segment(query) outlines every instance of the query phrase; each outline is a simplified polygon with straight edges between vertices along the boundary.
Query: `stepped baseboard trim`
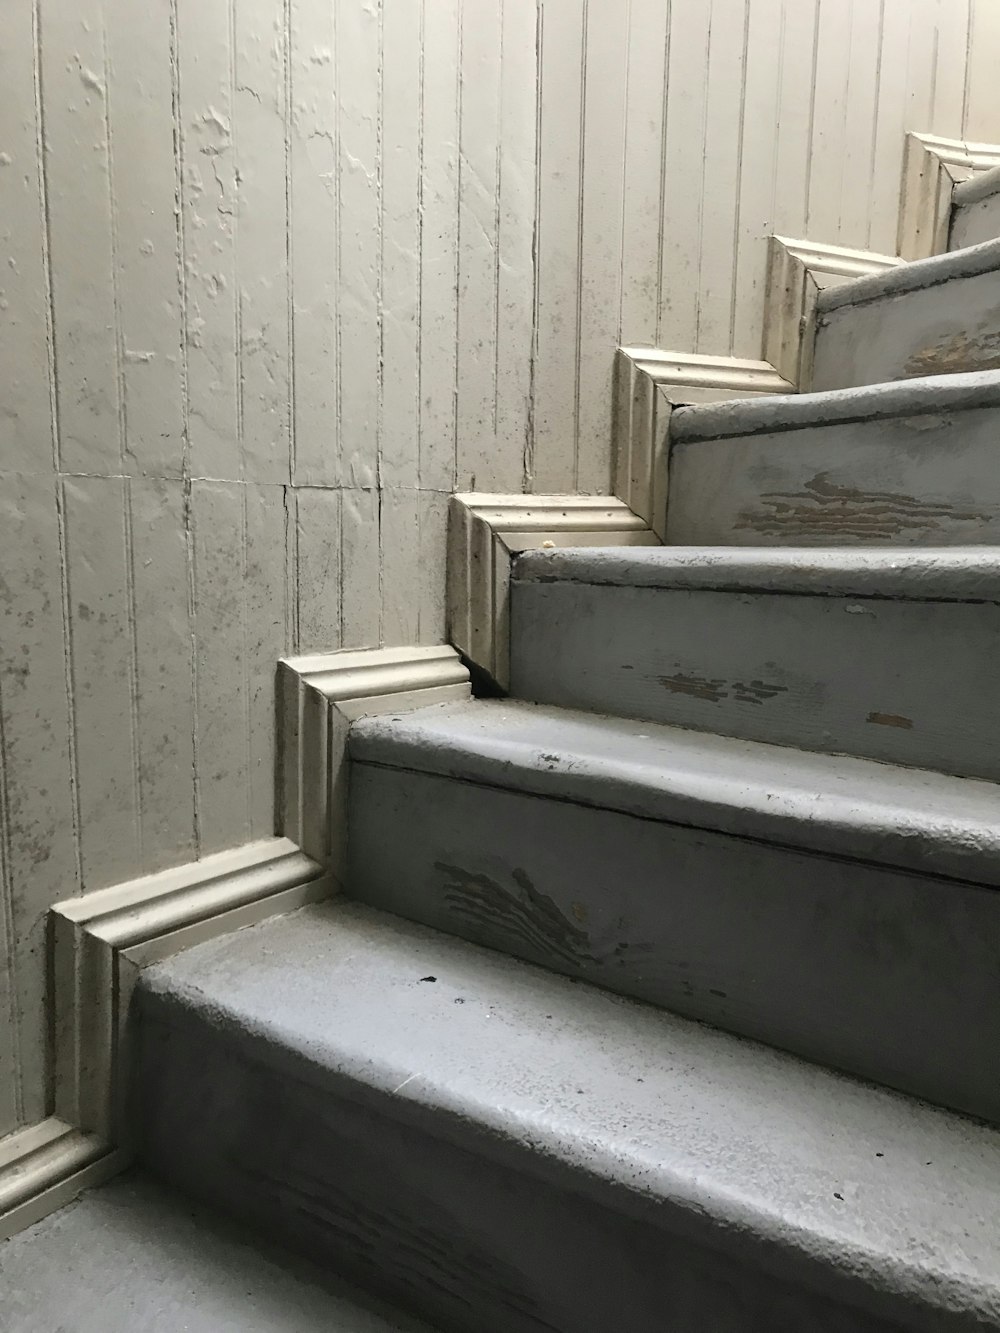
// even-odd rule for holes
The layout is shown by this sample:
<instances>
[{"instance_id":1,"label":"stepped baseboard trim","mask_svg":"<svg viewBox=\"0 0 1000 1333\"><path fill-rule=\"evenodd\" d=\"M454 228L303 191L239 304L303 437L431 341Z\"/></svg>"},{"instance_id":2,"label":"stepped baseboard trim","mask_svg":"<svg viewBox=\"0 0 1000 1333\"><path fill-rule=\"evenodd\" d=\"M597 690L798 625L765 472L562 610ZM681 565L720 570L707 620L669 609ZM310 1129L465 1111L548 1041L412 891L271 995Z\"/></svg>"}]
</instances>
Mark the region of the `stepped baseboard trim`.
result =
<instances>
[{"instance_id":1,"label":"stepped baseboard trim","mask_svg":"<svg viewBox=\"0 0 1000 1333\"><path fill-rule=\"evenodd\" d=\"M308 855L327 869L334 887L342 887L346 851L345 844L348 773L346 746L349 724L361 717L471 697L470 674L453 647L441 646L346 650L288 658L279 661L279 814L281 831Z\"/></svg>"},{"instance_id":2,"label":"stepped baseboard trim","mask_svg":"<svg viewBox=\"0 0 1000 1333\"><path fill-rule=\"evenodd\" d=\"M805 392L811 382L819 292L852 280L898 267L904 261L898 257L772 235L769 239L769 256L765 304L764 359L788 382Z\"/></svg>"},{"instance_id":3,"label":"stepped baseboard trim","mask_svg":"<svg viewBox=\"0 0 1000 1333\"><path fill-rule=\"evenodd\" d=\"M126 1166L132 1155L125 1113L130 1001L139 970L189 947L329 895L332 887L321 866L286 838L272 837L54 905L50 914L55 1062L55 1116L0 1143L0 1240L24 1228Z\"/></svg>"},{"instance_id":4,"label":"stepped baseboard trim","mask_svg":"<svg viewBox=\"0 0 1000 1333\"><path fill-rule=\"evenodd\" d=\"M83 1190L100 1183L126 1165L126 1155L97 1136L87 1134L56 1117L51 1117L37 1125L23 1130L0 1143L0 1242L40 1220L49 1213L67 1204Z\"/></svg>"},{"instance_id":5,"label":"stepped baseboard trim","mask_svg":"<svg viewBox=\"0 0 1000 1333\"><path fill-rule=\"evenodd\" d=\"M907 136L904 155L897 251L904 260L926 258L946 251L948 247L955 187L979 173L1000 166L1000 146L910 132Z\"/></svg>"},{"instance_id":6,"label":"stepped baseboard trim","mask_svg":"<svg viewBox=\"0 0 1000 1333\"><path fill-rule=\"evenodd\" d=\"M667 458L670 415L675 407L769 394L794 392L796 387L769 362L666 351L644 347L620 347L616 353L613 428L614 491L619 500L651 529L659 541L664 540L667 504Z\"/></svg>"},{"instance_id":7,"label":"stepped baseboard trim","mask_svg":"<svg viewBox=\"0 0 1000 1333\"><path fill-rule=\"evenodd\" d=\"M449 513L447 609L450 638L460 652L505 690L509 684L509 604L512 564L519 553L532 549L589 545L655 545L659 540L644 516L637 514L620 498L602 496L558 495L503 495L466 493L453 496Z\"/></svg>"}]
</instances>

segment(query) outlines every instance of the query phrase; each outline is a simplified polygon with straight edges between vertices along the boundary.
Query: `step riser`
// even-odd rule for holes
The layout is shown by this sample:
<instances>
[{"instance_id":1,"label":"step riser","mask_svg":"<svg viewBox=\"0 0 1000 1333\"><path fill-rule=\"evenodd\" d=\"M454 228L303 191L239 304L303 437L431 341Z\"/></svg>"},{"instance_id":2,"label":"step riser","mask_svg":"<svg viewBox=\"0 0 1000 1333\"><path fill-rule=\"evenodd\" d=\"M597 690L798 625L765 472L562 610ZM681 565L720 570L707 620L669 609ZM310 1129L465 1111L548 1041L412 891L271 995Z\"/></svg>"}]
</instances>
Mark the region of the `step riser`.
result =
<instances>
[{"instance_id":1,"label":"step riser","mask_svg":"<svg viewBox=\"0 0 1000 1333\"><path fill-rule=\"evenodd\" d=\"M778 546L886 546L1000 544L1000 473L998 449L1000 413L986 409L836 424L675 444L670 455L667 541L677 545Z\"/></svg>"},{"instance_id":2,"label":"step riser","mask_svg":"<svg viewBox=\"0 0 1000 1333\"><path fill-rule=\"evenodd\" d=\"M976 202L956 207L953 216L949 244L949 249L953 251L992 240L1000 237L1000 191Z\"/></svg>"},{"instance_id":3,"label":"step riser","mask_svg":"<svg viewBox=\"0 0 1000 1333\"><path fill-rule=\"evenodd\" d=\"M351 894L372 905L562 972L985 1118L1000 1120L1000 1088L994 1073L1000 1021L995 941L1000 931L1000 894L961 883L858 863L455 780L355 762L352 767L350 813Z\"/></svg>"},{"instance_id":4,"label":"step riser","mask_svg":"<svg viewBox=\"0 0 1000 1333\"><path fill-rule=\"evenodd\" d=\"M512 592L511 672L513 697L569 708L630 717L813 750L845 753L1000 781L1000 694L996 687L996 664L1000 657L1000 606L992 603L902 601L590 585L562 580L550 583L514 581Z\"/></svg>"},{"instance_id":5,"label":"step riser","mask_svg":"<svg viewBox=\"0 0 1000 1333\"><path fill-rule=\"evenodd\" d=\"M607 1206L612 1202L569 1192L525 1151L522 1169L492 1159L488 1140L458 1145L433 1122L402 1113L388 1096L377 1102L345 1081L340 1095L233 1052L220 1035L196 1016L158 1016L155 1007L143 1016L139 1082L144 1129L143 1158L157 1173L185 1190L266 1229L283 1243L458 1333L588 1333L619 1328L641 1333L712 1328L713 1333L815 1328L831 1333L891 1333L900 1326L846 1306L821 1290L807 1292L793 1282L750 1267L740 1259L741 1237L733 1236L730 1255L710 1251L679 1237L664 1217L632 1217Z\"/></svg>"},{"instance_id":6,"label":"step riser","mask_svg":"<svg viewBox=\"0 0 1000 1333\"><path fill-rule=\"evenodd\" d=\"M979 371L1000 368L1000 272L993 271L854 305L842 305L818 318L811 390L822 391L932 375Z\"/></svg>"}]
</instances>

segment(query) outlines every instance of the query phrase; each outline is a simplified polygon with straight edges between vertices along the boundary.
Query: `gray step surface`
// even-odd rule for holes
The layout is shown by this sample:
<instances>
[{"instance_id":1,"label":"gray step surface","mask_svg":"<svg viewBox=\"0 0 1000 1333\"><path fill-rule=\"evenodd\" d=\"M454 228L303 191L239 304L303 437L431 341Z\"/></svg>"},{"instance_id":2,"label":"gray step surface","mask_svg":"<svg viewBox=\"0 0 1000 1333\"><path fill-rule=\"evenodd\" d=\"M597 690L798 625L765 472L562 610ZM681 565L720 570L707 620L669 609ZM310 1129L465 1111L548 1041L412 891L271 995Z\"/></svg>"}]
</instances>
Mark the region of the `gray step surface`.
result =
<instances>
[{"instance_id":1,"label":"gray step surface","mask_svg":"<svg viewBox=\"0 0 1000 1333\"><path fill-rule=\"evenodd\" d=\"M432 1333L428 1325L394 1311L313 1266L139 1173L131 1172L71 1204L0 1246L0 1329L12 1333Z\"/></svg>"},{"instance_id":2,"label":"gray step surface","mask_svg":"<svg viewBox=\"0 0 1000 1333\"><path fill-rule=\"evenodd\" d=\"M1000 371L915 378L898 383L809 394L772 396L676 409L671 416L666 538L670 544L760 546L1000 545Z\"/></svg>"},{"instance_id":3,"label":"gray step surface","mask_svg":"<svg viewBox=\"0 0 1000 1333\"><path fill-rule=\"evenodd\" d=\"M348 884L353 895L378 908L962 1110L1000 1121L1000 1087L995 1054L1000 1045L1000 788L989 783L524 703L481 702L362 720L351 729Z\"/></svg>"},{"instance_id":4,"label":"gray step surface","mask_svg":"<svg viewBox=\"0 0 1000 1333\"><path fill-rule=\"evenodd\" d=\"M191 950L144 973L140 987L145 1154L158 1170L187 1188L267 1224L334 1268L346 1267L460 1333L664 1333L879 1333L1000 1328L1000 1271L994 1222L1000 1174L999 1135L986 1127L359 907L330 902Z\"/></svg>"},{"instance_id":5,"label":"gray step surface","mask_svg":"<svg viewBox=\"0 0 1000 1333\"><path fill-rule=\"evenodd\" d=\"M516 562L511 590L511 693L519 699L696 728L749 739L858 755L992 780L1000 779L1000 548L866 549L653 547L544 550L525 553Z\"/></svg>"},{"instance_id":6,"label":"gray step surface","mask_svg":"<svg viewBox=\"0 0 1000 1333\"><path fill-rule=\"evenodd\" d=\"M1000 167L979 173L971 179L956 185L952 195L952 213L949 242L949 249L954 250L978 244L1000 236Z\"/></svg>"},{"instance_id":7,"label":"gray step surface","mask_svg":"<svg viewBox=\"0 0 1000 1333\"><path fill-rule=\"evenodd\" d=\"M892 268L820 291L817 301L817 319L811 387L815 392L923 376L1000 368L1000 238L984 244Z\"/></svg>"}]
</instances>

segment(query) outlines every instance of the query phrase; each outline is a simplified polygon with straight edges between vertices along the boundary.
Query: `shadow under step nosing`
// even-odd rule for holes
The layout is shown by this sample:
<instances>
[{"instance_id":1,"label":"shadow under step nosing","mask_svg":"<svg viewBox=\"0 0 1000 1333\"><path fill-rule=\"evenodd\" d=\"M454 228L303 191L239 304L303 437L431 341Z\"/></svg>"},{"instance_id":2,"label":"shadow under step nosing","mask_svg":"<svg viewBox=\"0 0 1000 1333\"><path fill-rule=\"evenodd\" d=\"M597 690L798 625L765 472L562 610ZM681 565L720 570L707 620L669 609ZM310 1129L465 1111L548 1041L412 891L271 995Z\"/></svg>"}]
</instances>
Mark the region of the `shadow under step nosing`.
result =
<instances>
[{"instance_id":1,"label":"shadow under step nosing","mask_svg":"<svg viewBox=\"0 0 1000 1333\"><path fill-rule=\"evenodd\" d=\"M353 896L378 907L565 973L985 1118L1000 1120L995 1054L1000 1042L1000 995L994 944L1000 932L1000 833L997 790L992 784L527 704L478 703L358 722L352 730L348 881Z\"/></svg>"},{"instance_id":2,"label":"shadow under step nosing","mask_svg":"<svg viewBox=\"0 0 1000 1333\"><path fill-rule=\"evenodd\" d=\"M817 297L817 319L811 389L821 391L926 376L988 370L1000 367L1000 239L892 268L888 270L826 288Z\"/></svg>"},{"instance_id":3,"label":"shadow under step nosing","mask_svg":"<svg viewBox=\"0 0 1000 1333\"><path fill-rule=\"evenodd\" d=\"M518 699L711 731L753 740L842 753L1000 781L1000 698L995 667L1000 658L1000 551L986 548L926 550L819 550L662 547L639 551L619 549L530 552L517 560L511 592L511 692Z\"/></svg>"},{"instance_id":4,"label":"shadow under step nosing","mask_svg":"<svg viewBox=\"0 0 1000 1333\"><path fill-rule=\"evenodd\" d=\"M671 417L666 541L684 546L911 546L1000 545L1000 370L971 374L942 375L865 387L680 408Z\"/></svg>"},{"instance_id":5,"label":"shadow under step nosing","mask_svg":"<svg viewBox=\"0 0 1000 1333\"><path fill-rule=\"evenodd\" d=\"M146 972L140 982L141 1052L137 1083L145 1116L144 1155L161 1176L268 1229L313 1258L449 1329L579 1333L618 1328L640 1333L822 1328L830 1333L940 1333L993 1325L1000 1299L993 1210L1000 1183L1000 1135L982 1126L644 1006L640 1006L350 903L325 903L192 950Z\"/></svg>"}]
</instances>

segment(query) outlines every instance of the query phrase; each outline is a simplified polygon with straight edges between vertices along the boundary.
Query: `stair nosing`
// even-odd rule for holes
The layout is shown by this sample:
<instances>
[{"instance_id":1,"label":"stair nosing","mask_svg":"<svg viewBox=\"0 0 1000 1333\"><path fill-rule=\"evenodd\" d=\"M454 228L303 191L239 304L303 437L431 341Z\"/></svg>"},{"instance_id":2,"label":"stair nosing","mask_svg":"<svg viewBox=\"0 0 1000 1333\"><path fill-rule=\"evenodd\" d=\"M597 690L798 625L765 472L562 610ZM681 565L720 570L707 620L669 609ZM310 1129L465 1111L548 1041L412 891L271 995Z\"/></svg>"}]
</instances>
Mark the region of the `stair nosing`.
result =
<instances>
[{"instance_id":1,"label":"stair nosing","mask_svg":"<svg viewBox=\"0 0 1000 1333\"><path fill-rule=\"evenodd\" d=\"M951 776L860 757L809 751L658 723L630 720L517 701L476 701L363 719L352 726L348 747L353 762L479 785L758 842L805 853L869 863L910 874L934 876L994 891L1000 884L1000 785L977 779ZM517 734L517 728L538 724L542 730L534 739ZM970 799L984 810L976 818L964 812ZM657 746L673 749L674 769L669 763ZM798 782L788 780L788 765L799 766ZM857 795L868 783L879 799Z\"/></svg>"},{"instance_id":2,"label":"stair nosing","mask_svg":"<svg viewBox=\"0 0 1000 1333\"><path fill-rule=\"evenodd\" d=\"M815 308L820 317L849 306L866 305L923 290L928 290L946 283L980 276L1000 269L1000 238L898 265L819 291Z\"/></svg>"},{"instance_id":3,"label":"stair nosing","mask_svg":"<svg viewBox=\"0 0 1000 1333\"><path fill-rule=\"evenodd\" d=\"M670 443L672 448L727 439L742 438L903 418L947 414L1000 407L1000 369L927 376L811 393L771 395L676 408L670 416Z\"/></svg>"}]
</instances>

